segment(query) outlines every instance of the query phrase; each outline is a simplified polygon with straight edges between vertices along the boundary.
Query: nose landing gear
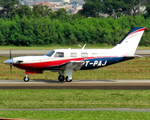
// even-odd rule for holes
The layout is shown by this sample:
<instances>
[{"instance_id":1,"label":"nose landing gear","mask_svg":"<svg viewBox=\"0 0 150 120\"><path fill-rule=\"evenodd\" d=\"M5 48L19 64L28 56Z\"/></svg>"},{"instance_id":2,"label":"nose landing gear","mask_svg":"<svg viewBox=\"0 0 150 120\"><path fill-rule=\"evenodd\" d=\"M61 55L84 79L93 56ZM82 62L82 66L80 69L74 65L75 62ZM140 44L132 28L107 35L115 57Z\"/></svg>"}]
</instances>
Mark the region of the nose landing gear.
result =
<instances>
[{"instance_id":1,"label":"nose landing gear","mask_svg":"<svg viewBox=\"0 0 150 120\"><path fill-rule=\"evenodd\" d=\"M64 81L64 76L63 75L59 75L58 80L62 82Z\"/></svg>"},{"instance_id":2,"label":"nose landing gear","mask_svg":"<svg viewBox=\"0 0 150 120\"><path fill-rule=\"evenodd\" d=\"M27 73L24 78L24 82L28 82L29 80L29 76L28 78Z\"/></svg>"}]
</instances>

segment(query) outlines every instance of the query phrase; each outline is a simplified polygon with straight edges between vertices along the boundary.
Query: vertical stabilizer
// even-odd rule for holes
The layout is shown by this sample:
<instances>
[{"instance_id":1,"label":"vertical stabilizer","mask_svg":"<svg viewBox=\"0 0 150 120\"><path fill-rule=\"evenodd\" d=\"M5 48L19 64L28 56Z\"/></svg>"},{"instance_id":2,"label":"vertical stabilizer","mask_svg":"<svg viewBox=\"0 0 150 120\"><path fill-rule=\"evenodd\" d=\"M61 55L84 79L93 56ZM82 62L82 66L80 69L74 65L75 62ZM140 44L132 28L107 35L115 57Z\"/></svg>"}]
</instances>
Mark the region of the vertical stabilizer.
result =
<instances>
[{"instance_id":1,"label":"vertical stabilizer","mask_svg":"<svg viewBox=\"0 0 150 120\"><path fill-rule=\"evenodd\" d=\"M118 55L134 55L134 54L139 43L144 32L145 28L146 27L133 27L128 34L124 37L120 43L119 43L113 48Z\"/></svg>"}]
</instances>

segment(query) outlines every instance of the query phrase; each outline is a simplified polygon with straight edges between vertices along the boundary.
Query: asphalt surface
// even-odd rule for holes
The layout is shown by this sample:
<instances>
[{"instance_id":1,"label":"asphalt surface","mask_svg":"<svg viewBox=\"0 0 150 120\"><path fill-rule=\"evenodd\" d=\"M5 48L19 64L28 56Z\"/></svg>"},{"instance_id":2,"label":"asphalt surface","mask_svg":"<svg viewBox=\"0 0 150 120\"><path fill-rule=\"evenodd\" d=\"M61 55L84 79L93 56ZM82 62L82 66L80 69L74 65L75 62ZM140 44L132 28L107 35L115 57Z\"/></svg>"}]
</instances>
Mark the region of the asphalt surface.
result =
<instances>
[{"instance_id":1,"label":"asphalt surface","mask_svg":"<svg viewBox=\"0 0 150 120\"><path fill-rule=\"evenodd\" d=\"M20 56L27 55L44 55L52 50L11 50L12 55L15 56L22 55ZM134 53L136 54L146 56L150 56L150 50L138 50ZM10 52L10 50L0 50L0 56L9 56Z\"/></svg>"},{"instance_id":2,"label":"asphalt surface","mask_svg":"<svg viewBox=\"0 0 150 120\"><path fill-rule=\"evenodd\" d=\"M142 89L149 90L150 88L150 80L74 80L71 82L61 82L53 80L30 80L29 82L25 82L22 80L0 80L0 89L105 89L126 90L133 90Z\"/></svg>"}]
</instances>

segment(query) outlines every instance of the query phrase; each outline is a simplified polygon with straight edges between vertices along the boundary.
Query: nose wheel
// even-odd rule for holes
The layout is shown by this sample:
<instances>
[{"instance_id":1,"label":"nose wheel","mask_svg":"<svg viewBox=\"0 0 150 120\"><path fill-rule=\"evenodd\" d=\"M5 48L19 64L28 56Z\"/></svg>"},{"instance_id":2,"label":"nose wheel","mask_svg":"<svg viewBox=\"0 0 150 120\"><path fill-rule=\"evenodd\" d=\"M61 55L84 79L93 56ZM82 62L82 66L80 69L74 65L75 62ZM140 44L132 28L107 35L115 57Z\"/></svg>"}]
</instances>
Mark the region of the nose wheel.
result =
<instances>
[{"instance_id":1,"label":"nose wheel","mask_svg":"<svg viewBox=\"0 0 150 120\"><path fill-rule=\"evenodd\" d=\"M58 80L62 82L64 81L64 76L63 75L59 75Z\"/></svg>"},{"instance_id":2,"label":"nose wheel","mask_svg":"<svg viewBox=\"0 0 150 120\"><path fill-rule=\"evenodd\" d=\"M25 74L24 81L24 82L28 82L29 81L29 77L26 75Z\"/></svg>"}]
</instances>

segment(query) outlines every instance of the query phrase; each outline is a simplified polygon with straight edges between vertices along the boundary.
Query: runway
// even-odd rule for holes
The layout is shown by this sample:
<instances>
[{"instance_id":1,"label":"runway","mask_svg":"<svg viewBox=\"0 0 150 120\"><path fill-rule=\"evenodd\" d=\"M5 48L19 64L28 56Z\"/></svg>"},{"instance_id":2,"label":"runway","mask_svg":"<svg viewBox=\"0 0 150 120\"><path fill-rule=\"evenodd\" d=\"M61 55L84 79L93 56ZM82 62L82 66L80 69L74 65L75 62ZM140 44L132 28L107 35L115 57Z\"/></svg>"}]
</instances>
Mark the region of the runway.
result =
<instances>
[{"instance_id":1,"label":"runway","mask_svg":"<svg viewBox=\"0 0 150 120\"><path fill-rule=\"evenodd\" d=\"M111 90L109 89L122 90L132 90L130 89L136 90L140 89L149 90L150 88L150 80L74 80L71 82L61 82L54 80L30 80L29 82L25 82L22 80L0 80L0 89L106 89Z\"/></svg>"},{"instance_id":2,"label":"runway","mask_svg":"<svg viewBox=\"0 0 150 120\"><path fill-rule=\"evenodd\" d=\"M11 50L12 55L14 56L18 56L31 55L44 55L52 50ZM145 56L150 56L150 50L136 50L135 54ZM10 50L0 50L0 56L9 56L10 52Z\"/></svg>"}]
</instances>

